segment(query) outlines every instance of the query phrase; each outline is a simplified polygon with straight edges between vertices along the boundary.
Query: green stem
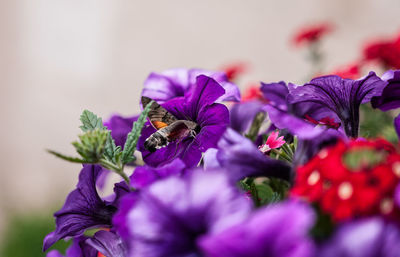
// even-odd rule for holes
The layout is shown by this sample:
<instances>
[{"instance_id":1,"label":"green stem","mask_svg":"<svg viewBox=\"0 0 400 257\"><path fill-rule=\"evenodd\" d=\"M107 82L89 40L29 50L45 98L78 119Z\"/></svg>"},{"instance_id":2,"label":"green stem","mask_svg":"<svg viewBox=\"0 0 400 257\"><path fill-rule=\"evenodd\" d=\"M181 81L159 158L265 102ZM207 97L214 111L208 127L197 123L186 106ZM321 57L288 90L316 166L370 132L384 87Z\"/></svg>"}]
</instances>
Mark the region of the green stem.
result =
<instances>
[{"instance_id":1,"label":"green stem","mask_svg":"<svg viewBox=\"0 0 400 257\"><path fill-rule=\"evenodd\" d=\"M115 172L119 175L124 179L128 186L130 186L130 181L129 177L125 174L123 170L123 166L118 166L111 162L107 160L102 158L99 162L105 168L111 170Z\"/></svg>"}]
</instances>

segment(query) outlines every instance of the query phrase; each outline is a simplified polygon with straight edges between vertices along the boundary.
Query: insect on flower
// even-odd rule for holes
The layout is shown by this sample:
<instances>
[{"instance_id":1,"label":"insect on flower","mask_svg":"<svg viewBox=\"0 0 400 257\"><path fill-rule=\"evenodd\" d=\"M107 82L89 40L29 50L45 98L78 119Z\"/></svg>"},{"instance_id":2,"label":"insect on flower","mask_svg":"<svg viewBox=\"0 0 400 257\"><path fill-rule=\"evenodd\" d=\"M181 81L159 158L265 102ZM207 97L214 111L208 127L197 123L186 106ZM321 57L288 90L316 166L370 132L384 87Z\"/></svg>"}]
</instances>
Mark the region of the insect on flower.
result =
<instances>
[{"instance_id":1,"label":"insect on flower","mask_svg":"<svg viewBox=\"0 0 400 257\"><path fill-rule=\"evenodd\" d=\"M189 136L194 138L200 131L200 126L195 122L188 120L179 120L160 105L154 101L153 102L149 112L148 116L152 125L157 131L150 135L145 141L144 146L147 150L151 152L155 152L156 150L166 146L171 142L176 141L180 142L180 141ZM143 96L142 96L141 100L144 109L153 99Z\"/></svg>"}]
</instances>

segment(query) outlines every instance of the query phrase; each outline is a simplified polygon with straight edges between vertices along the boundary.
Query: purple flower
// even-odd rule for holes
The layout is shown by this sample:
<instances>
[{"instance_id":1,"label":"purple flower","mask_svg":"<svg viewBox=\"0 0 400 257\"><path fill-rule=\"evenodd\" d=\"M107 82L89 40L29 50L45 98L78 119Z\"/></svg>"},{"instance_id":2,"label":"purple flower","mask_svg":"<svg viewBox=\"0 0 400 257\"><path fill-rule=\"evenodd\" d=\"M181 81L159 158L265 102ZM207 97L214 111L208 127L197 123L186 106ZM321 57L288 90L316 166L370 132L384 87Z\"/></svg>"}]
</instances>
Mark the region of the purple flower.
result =
<instances>
[{"instance_id":1,"label":"purple flower","mask_svg":"<svg viewBox=\"0 0 400 257\"><path fill-rule=\"evenodd\" d=\"M304 103L291 104L286 101L290 91L297 87L296 85L289 83L289 85L282 81L278 83L262 83L261 90L268 104L263 108L267 112L270 120L277 128L286 130L302 139L312 139L324 132L324 129L318 126L315 126L319 120L328 118L329 117L335 120L335 118L332 118L330 113L326 111L326 108L317 103L308 102ZM313 123L306 121L306 117L310 117L317 122ZM320 123L322 125L326 124Z\"/></svg>"},{"instance_id":2,"label":"purple flower","mask_svg":"<svg viewBox=\"0 0 400 257\"><path fill-rule=\"evenodd\" d=\"M250 101L246 102L238 103L234 105L233 106L230 111L230 127L236 131L240 133L247 132L249 129L251 125L253 120L257 114L261 112L266 112L262 109L265 104L260 101Z\"/></svg>"},{"instance_id":3,"label":"purple flower","mask_svg":"<svg viewBox=\"0 0 400 257\"><path fill-rule=\"evenodd\" d=\"M379 96L387 83L376 76L374 72L370 72L367 76L359 80L343 79L340 77L335 75L325 76L315 78L303 86L300 86L290 90L287 100L289 104L310 103L316 103L323 107L333 115L337 115L340 119L345 132L349 136L355 138L358 136L359 122L359 108L362 103L369 102L373 96Z\"/></svg>"},{"instance_id":4,"label":"purple flower","mask_svg":"<svg viewBox=\"0 0 400 257\"><path fill-rule=\"evenodd\" d=\"M69 194L63 207L57 212L54 215L56 219L56 230L45 237L43 244L43 251L45 251L52 245L59 240L64 238L82 235L86 229L96 227L110 227L112 215L117 211L116 205L120 197L128 192L127 184L118 183L115 187L115 198L113 202L108 202L101 199L96 190L96 180L102 168L97 165L84 165L84 166L79 176L79 181L76 189Z\"/></svg>"},{"instance_id":5,"label":"purple flower","mask_svg":"<svg viewBox=\"0 0 400 257\"><path fill-rule=\"evenodd\" d=\"M394 120L394 124L395 130L400 140L400 113Z\"/></svg>"},{"instance_id":6,"label":"purple flower","mask_svg":"<svg viewBox=\"0 0 400 257\"><path fill-rule=\"evenodd\" d=\"M218 143L218 150L209 150L205 155L204 160L206 169L221 167L226 170L231 178L236 181L249 176L260 176L275 177L287 180L289 181L291 176L291 169L289 165L282 161L272 159L266 156L248 139L242 136L233 130L228 128L227 130L221 139Z\"/></svg>"},{"instance_id":7,"label":"purple flower","mask_svg":"<svg viewBox=\"0 0 400 257\"><path fill-rule=\"evenodd\" d=\"M212 147L216 147L217 142L224 132L229 122L229 111L223 104L215 103L216 100L224 94L224 89L213 79L203 75L197 77L196 86L193 86L190 91L186 92L185 96L172 99L164 103L162 106L179 120L189 120L193 121L199 125L200 130L196 137L189 136L180 141L171 142L167 146L152 153L144 148L144 143L147 138L157 130L149 125L143 129L141 138L139 140L138 147L142 154L145 163L152 166L160 166L170 162L176 158L181 158L188 167L193 167L200 161L201 153Z\"/></svg>"},{"instance_id":8,"label":"purple flower","mask_svg":"<svg viewBox=\"0 0 400 257\"><path fill-rule=\"evenodd\" d=\"M126 118L116 114L115 113L108 121L104 122L104 126L106 126L110 131L111 129L111 135L114 140L116 145L119 146L123 147L125 143L128 133L132 131L133 124L138 118L138 116L126 117Z\"/></svg>"},{"instance_id":9,"label":"purple flower","mask_svg":"<svg viewBox=\"0 0 400 257\"><path fill-rule=\"evenodd\" d=\"M340 226L331 239L323 245L318 256L325 257L335 257L339 256L352 257L400 257L400 230L398 224L389 223L378 217L368 219L355 221L353 221Z\"/></svg>"},{"instance_id":10,"label":"purple flower","mask_svg":"<svg viewBox=\"0 0 400 257\"><path fill-rule=\"evenodd\" d=\"M200 247L205 252L207 257L245 257L249 256L256 257L262 257L266 256L275 257L295 257L300 256L302 257L313 256L315 250L313 242L308 234L314 223L315 216L311 208L304 204L294 201L290 201L279 204L272 205L257 211L248 219L242 223L229 228L218 234L205 237L200 241Z\"/></svg>"},{"instance_id":11,"label":"purple flower","mask_svg":"<svg viewBox=\"0 0 400 257\"><path fill-rule=\"evenodd\" d=\"M127 241L130 247L130 257L141 256L153 257L162 256L201 256L197 244L201 237L214 234L242 221L247 217L252 204L233 186L223 172L206 172L202 170L193 170L189 175L182 178L173 176L154 183L140 191L137 199L125 216L125 226L129 231L129 237Z\"/></svg>"},{"instance_id":12,"label":"purple flower","mask_svg":"<svg viewBox=\"0 0 400 257\"><path fill-rule=\"evenodd\" d=\"M98 251L86 243L86 240L89 238L85 236L78 236L73 239L73 242L71 246L67 249L65 257L97 257L98 255ZM52 250L47 253L46 257L64 257L63 255L56 250Z\"/></svg>"},{"instance_id":13,"label":"purple flower","mask_svg":"<svg viewBox=\"0 0 400 257\"><path fill-rule=\"evenodd\" d=\"M372 103L373 108L378 108L383 111L386 111L400 107L400 70L395 71L391 70L385 73L382 77L382 79L388 82L387 86L383 89L382 94L378 96L374 96L371 100L371 105Z\"/></svg>"},{"instance_id":14,"label":"purple flower","mask_svg":"<svg viewBox=\"0 0 400 257\"><path fill-rule=\"evenodd\" d=\"M110 257L126 257L127 255L127 246L126 246L124 241L116 234L112 232L108 231L100 230L94 234L93 238L86 239L86 243L101 253L105 256Z\"/></svg>"},{"instance_id":15,"label":"purple flower","mask_svg":"<svg viewBox=\"0 0 400 257\"><path fill-rule=\"evenodd\" d=\"M216 100L217 102L226 101L240 101L240 92L237 86L229 81L225 73L198 69L190 69L179 68L167 70L161 73L151 73L144 83L144 87L142 92L142 96L146 96L156 101L161 104L176 97L181 97L183 96L194 87L196 87L196 77L203 74L210 77L217 81L225 89L225 93Z\"/></svg>"},{"instance_id":16,"label":"purple flower","mask_svg":"<svg viewBox=\"0 0 400 257\"><path fill-rule=\"evenodd\" d=\"M145 187L151 184L160 179L168 177L172 175L183 175L186 169L186 166L181 159L176 159L172 161L172 162L160 167L155 168L147 166L140 166L135 169L134 173L130 176L131 182L131 186L136 189L140 189Z\"/></svg>"}]
</instances>

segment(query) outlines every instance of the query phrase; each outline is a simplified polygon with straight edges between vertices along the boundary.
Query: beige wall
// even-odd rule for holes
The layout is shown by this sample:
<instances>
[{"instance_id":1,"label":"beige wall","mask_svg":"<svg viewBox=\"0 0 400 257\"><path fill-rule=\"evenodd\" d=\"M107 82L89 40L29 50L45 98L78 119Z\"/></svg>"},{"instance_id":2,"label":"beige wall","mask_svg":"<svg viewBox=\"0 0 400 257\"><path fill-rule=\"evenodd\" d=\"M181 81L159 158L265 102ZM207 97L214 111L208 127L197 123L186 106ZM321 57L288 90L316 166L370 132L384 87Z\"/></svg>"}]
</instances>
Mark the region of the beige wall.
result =
<instances>
[{"instance_id":1,"label":"beige wall","mask_svg":"<svg viewBox=\"0 0 400 257\"><path fill-rule=\"evenodd\" d=\"M180 1L176 0L160 1L80 0L10 0L0 2L0 97L1 111L0 229L6 212L12 210L26 211L32 208L39 209L61 201L77 182L79 166L58 160L45 153L44 148L51 148L67 153L73 153L70 143L79 132L79 115L85 107L105 117L114 112L132 114L138 111L138 99L143 81L149 72L175 67L199 67L212 69L230 61L243 60L252 64L253 69L245 77L243 81L265 81L284 80L299 81L309 71L302 52L292 48L288 43L291 34L298 26L308 22L329 20L337 25L337 31L324 41L324 48L328 54L328 67L334 67L349 62L357 57L362 40L379 35L390 35L400 30L400 0L337 0L333 1L311 0L259 0L255 1L229 0Z\"/></svg>"}]
</instances>

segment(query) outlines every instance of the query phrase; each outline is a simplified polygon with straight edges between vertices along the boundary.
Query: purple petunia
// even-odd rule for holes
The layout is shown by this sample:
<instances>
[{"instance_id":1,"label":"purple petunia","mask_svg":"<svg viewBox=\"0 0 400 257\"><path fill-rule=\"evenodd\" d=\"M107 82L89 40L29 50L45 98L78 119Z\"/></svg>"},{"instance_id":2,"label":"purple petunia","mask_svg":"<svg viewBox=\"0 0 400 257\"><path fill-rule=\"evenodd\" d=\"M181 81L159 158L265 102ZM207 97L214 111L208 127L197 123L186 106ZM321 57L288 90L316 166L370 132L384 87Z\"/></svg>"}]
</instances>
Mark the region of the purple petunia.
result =
<instances>
[{"instance_id":1,"label":"purple petunia","mask_svg":"<svg viewBox=\"0 0 400 257\"><path fill-rule=\"evenodd\" d=\"M222 135L227 127L229 122L229 110L222 104L214 102L224 94L225 90L213 79L203 75L197 77L196 85L182 97L175 98L164 103L162 106L179 120L190 120L198 124L201 131L194 137L188 136L181 141L169 143L166 147L159 149L154 152L150 152L144 148L144 143L147 138L156 131L152 126L148 125L143 129L141 137L139 140L138 147L141 152L145 163L154 167L161 166L170 162L176 158L181 158L188 167L196 166L201 158L201 154L210 148L215 147L219 139Z\"/></svg>"},{"instance_id":2,"label":"purple petunia","mask_svg":"<svg viewBox=\"0 0 400 257\"><path fill-rule=\"evenodd\" d=\"M335 257L339 256L354 257L400 257L400 229L398 224L388 222L379 217L362 220L352 221L340 226L331 239L324 244L321 248L321 250L317 256L326 257Z\"/></svg>"},{"instance_id":3,"label":"purple petunia","mask_svg":"<svg viewBox=\"0 0 400 257\"><path fill-rule=\"evenodd\" d=\"M175 175L177 176L185 174L186 166L181 159L176 159L172 161L172 162L160 167L155 168L147 166L140 166L135 169L133 174L130 176L131 182L131 186L136 189L140 189L145 187L153 183L158 180L171 176Z\"/></svg>"},{"instance_id":4,"label":"purple petunia","mask_svg":"<svg viewBox=\"0 0 400 257\"><path fill-rule=\"evenodd\" d=\"M240 92L237 86L229 81L228 78L224 72L211 71L199 69L190 69L179 68L167 70L161 73L151 73L144 83L144 87L142 93L142 95L150 98L156 101L160 104L177 97L182 97L194 87L196 87L196 77L203 74L210 77L217 81L224 88L225 92L216 100L217 102L226 101L240 101Z\"/></svg>"},{"instance_id":5,"label":"purple petunia","mask_svg":"<svg viewBox=\"0 0 400 257\"><path fill-rule=\"evenodd\" d=\"M291 168L289 165L282 161L272 159L266 156L248 139L242 136L233 130L228 128L226 132L218 143L218 149L211 149L205 153L204 159L205 169L211 169L221 167L226 170L231 178L235 181L242 179L249 176L257 176L276 177L290 181L291 177Z\"/></svg>"},{"instance_id":6,"label":"purple petunia","mask_svg":"<svg viewBox=\"0 0 400 257\"><path fill-rule=\"evenodd\" d=\"M86 240L89 238L85 236L78 236L73 239L73 243L72 244L66 251L66 253L65 257L97 257L98 255L98 251L91 246L86 243ZM50 250L46 255L46 257L64 257L63 255L56 250Z\"/></svg>"},{"instance_id":7,"label":"purple petunia","mask_svg":"<svg viewBox=\"0 0 400 257\"><path fill-rule=\"evenodd\" d=\"M383 111L386 111L400 107L400 70L395 71L391 70L385 73L382 77L383 80L387 81L387 86L383 90L381 95L375 96L371 99L371 103L374 108L378 108Z\"/></svg>"},{"instance_id":8,"label":"purple petunia","mask_svg":"<svg viewBox=\"0 0 400 257\"><path fill-rule=\"evenodd\" d=\"M242 223L227 229L220 233L203 238L200 242L200 246L207 257L223 257L227 256L234 257L245 257L249 256L256 257L262 257L266 256L275 257L295 257L299 256L304 257L313 256L315 248L312 240L308 235L314 223L315 216L312 209L304 203L293 201L289 201L284 203L268 206L255 212L251 217Z\"/></svg>"},{"instance_id":9,"label":"purple petunia","mask_svg":"<svg viewBox=\"0 0 400 257\"><path fill-rule=\"evenodd\" d=\"M358 80L344 79L335 75L324 76L312 79L310 82L302 86L291 89L287 99L288 103L295 105L302 103L314 103L318 104L331 113L332 116L337 116L340 120L346 134L350 137L357 138L359 126L359 108L362 103L369 102L373 96L377 96L381 95L383 89L387 83L376 76L374 72L370 72L366 77Z\"/></svg>"},{"instance_id":10,"label":"purple petunia","mask_svg":"<svg viewBox=\"0 0 400 257\"><path fill-rule=\"evenodd\" d=\"M119 222L124 221L124 227L128 230L123 232L130 248L129 256L133 257L138 256L156 257L161 256L201 256L198 242L200 238L217 233L233 225L243 221L247 217L252 204L235 187L223 173L217 171L207 172L200 170L194 170L184 177L171 177L154 183L140 191L137 197L133 198L134 205L127 201L123 201L120 207L124 209L124 204L129 204L129 210L123 212L124 216L119 216Z\"/></svg>"},{"instance_id":11,"label":"purple petunia","mask_svg":"<svg viewBox=\"0 0 400 257\"><path fill-rule=\"evenodd\" d=\"M111 129L111 135L114 140L116 145L119 146L124 147L125 142L128 134L132 130L133 124L138 119L138 115L137 115L130 117L123 117L119 115L115 114L108 120L104 122L104 126L106 126L110 131Z\"/></svg>"},{"instance_id":12,"label":"purple petunia","mask_svg":"<svg viewBox=\"0 0 400 257\"><path fill-rule=\"evenodd\" d=\"M85 165L84 166L79 176L79 181L76 189L69 194L63 207L53 215L56 217L56 230L45 237L43 244L43 251L45 251L52 245L59 240L68 237L72 237L82 235L85 230L89 228L100 227L109 227L111 224L112 215L116 212L119 199L129 191L129 190L125 182L117 183L114 188L115 192L115 198L112 203L101 199L96 190L96 181L102 169L99 165Z\"/></svg>"}]
</instances>

